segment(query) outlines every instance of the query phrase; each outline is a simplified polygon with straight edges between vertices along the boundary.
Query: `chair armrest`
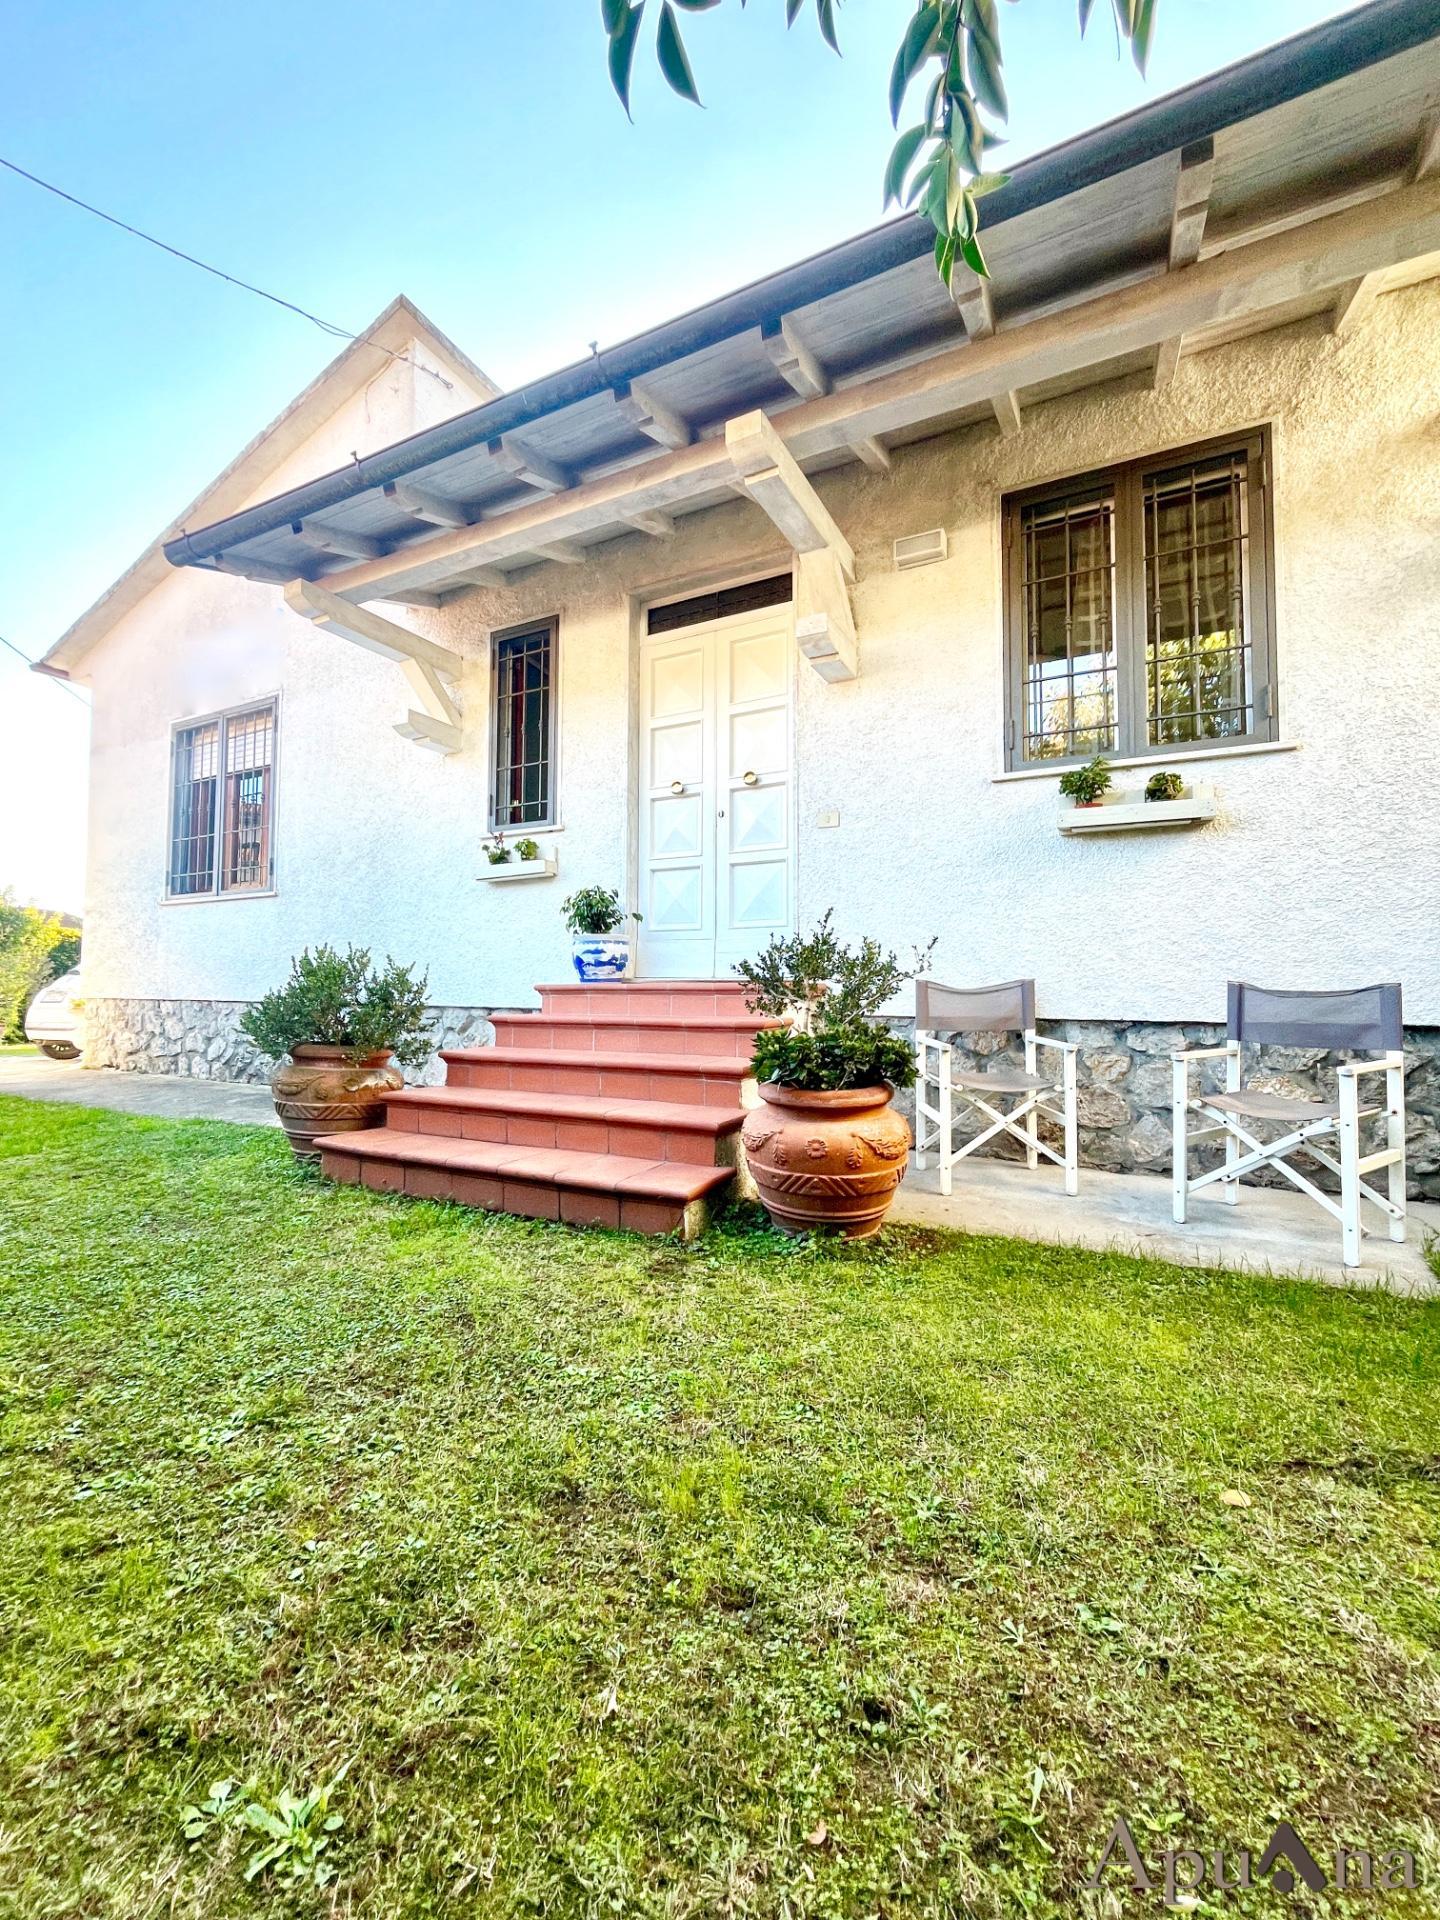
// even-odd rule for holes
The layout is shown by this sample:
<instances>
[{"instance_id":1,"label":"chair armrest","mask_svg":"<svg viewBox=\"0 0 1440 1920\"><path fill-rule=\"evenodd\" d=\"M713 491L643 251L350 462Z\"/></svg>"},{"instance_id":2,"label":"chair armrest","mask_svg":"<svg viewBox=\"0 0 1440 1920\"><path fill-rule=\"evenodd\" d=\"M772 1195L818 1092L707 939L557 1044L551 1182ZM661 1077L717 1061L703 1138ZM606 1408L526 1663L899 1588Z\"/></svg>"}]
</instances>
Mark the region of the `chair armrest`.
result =
<instances>
[{"instance_id":1,"label":"chair armrest","mask_svg":"<svg viewBox=\"0 0 1440 1920\"><path fill-rule=\"evenodd\" d=\"M1404 1052L1390 1052L1377 1059L1346 1063L1337 1069L1337 1077L1351 1079L1356 1079L1365 1074L1390 1071L1404 1065Z\"/></svg>"},{"instance_id":2,"label":"chair armrest","mask_svg":"<svg viewBox=\"0 0 1440 1920\"><path fill-rule=\"evenodd\" d=\"M948 1052L952 1051L951 1043L944 1041L929 1032L917 1032L914 1038L918 1047L929 1047L941 1052Z\"/></svg>"},{"instance_id":3,"label":"chair armrest","mask_svg":"<svg viewBox=\"0 0 1440 1920\"><path fill-rule=\"evenodd\" d=\"M1047 1047L1065 1054L1078 1054L1079 1048L1078 1043L1067 1042L1038 1034L1031 1034L1031 1038L1037 1047Z\"/></svg>"},{"instance_id":4,"label":"chair armrest","mask_svg":"<svg viewBox=\"0 0 1440 1920\"><path fill-rule=\"evenodd\" d=\"M1209 1048L1199 1048L1173 1051L1170 1056L1172 1063L1183 1063L1233 1057L1240 1053L1239 1043L1228 1042L1223 1045Z\"/></svg>"}]
</instances>

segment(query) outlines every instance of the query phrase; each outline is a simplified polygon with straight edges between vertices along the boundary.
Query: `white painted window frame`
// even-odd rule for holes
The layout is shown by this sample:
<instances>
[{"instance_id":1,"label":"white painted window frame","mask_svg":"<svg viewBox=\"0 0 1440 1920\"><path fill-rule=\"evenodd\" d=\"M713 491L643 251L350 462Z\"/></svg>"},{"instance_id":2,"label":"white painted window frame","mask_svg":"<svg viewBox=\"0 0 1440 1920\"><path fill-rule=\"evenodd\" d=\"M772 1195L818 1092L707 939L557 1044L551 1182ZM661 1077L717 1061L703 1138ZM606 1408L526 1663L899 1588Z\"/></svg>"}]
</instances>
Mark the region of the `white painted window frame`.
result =
<instances>
[{"instance_id":1,"label":"white painted window frame","mask_svg":"<svg viewBox=\"0 0 1440 1920\"><path fill-rule=\"evenodd\" d=\"M1211 1105L1204 1093L1191 1090L1191 1067L1207 1061L1225 1060L1226 1092L1240 1092L1244 1083L1241 1044L1233 1041L1214 1047L1172 1052L1173 1156L1172 1160L1173 1218L1177 1224L1186 1224L1189 1196L1219 1183L1225 1203L1238 1204L1240 1179L1247 1173L1270 1165L1341 1224L1343 1265L1351 1269L1361 1265L1362 1201L1367 1199L1388 1218L1390 1241L1402 1244L1407 1236L1404 1052L1390 1051L1371 1059L1346 1063L1338 1069L1339 1114L1316 1116L1271 1142L1262 1142L1234 1115ZM1341 1190L1338 1202L1290 1164L1287 1155L1302 1150L1339 1178ZM1224 1138L1225 1160L1221 1165L1193 1177L1189 1172L1189 1145L1219 1135ZM1368 1156L1360 1152L1360 1122L1382 1112L1386 1121L1386 1147ZM1386 1075L1385 1105L1360 1107L1360 1079L1382 1072ZM1364 1176L1387 1168L1387 1194L1382 1196ZM1334 1152L1316 1143L1331 1134ZM1193 1127L1192 1114L1205 1124Z\"/></svg>"},{"instance_id":2,"label":"white painted window frame","mask_svg":"<svg viewBox=\"0 0 1440 1920\"><path fill-rule=\"evenodd\" d=\"M953 1166L1004 1133L1012 1135L1025 1149L1027 1168L1037 1170L1041 1155L1063 1170L1065 1193L1073 1198L1078 1192L1077 1045L1039 1035L1032 1027L1023 1033L1025 1073L1036 1077L1038 1050L1044 1048L1059 1053L1059 1078L1020 1096L1008 1111L991 1104L980 1090L957 1085L953 1080L952 1045L931 1032L916 1032L915 1166L923 1172L933 1148L942 1196L953 1191ZM956 1099L990 1124L958 1148L955 1135ZM1038 1122L1042 1115L1062 1127L1063 1151L1057 1151L1039 1137ZM933 1091L935 1105L926 1097ZM1052 1103L1059 1095L1059 1110Z\"/></svg>"}]
</instances>

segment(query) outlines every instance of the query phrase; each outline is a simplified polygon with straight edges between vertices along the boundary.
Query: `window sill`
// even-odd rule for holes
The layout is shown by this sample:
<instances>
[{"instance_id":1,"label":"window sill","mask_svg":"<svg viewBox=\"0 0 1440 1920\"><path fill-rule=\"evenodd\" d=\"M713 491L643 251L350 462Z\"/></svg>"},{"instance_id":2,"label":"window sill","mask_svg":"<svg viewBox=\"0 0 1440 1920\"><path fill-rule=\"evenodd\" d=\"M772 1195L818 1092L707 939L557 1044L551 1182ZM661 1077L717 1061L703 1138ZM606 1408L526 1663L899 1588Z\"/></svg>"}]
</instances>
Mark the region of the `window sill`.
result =
<instances>
[{"instance_id":1,"label":"window sill","mask_svg":"<svg viewBox=\"0 0 1440 1920\"><path fill-rule=\"evenodd\" d=\"M1166 801L1146 801L1142 790L1124 789L1105 795L1100 802L1087 806L1072 802L1062 803L1056 823L1062 835L1078 837L1090 834L1191 827L1205 824L1214 819L1217 810L1212 786L1197 782L1182 797Z\"/></svg>"},{"instance_id":2,"label":"window sill","mask_svg":"<svg viewBox=\"0 0 1440 1920\"><path fill-rule=\"evenodd\" d=\"M270 899L278 897L278 888L266 889L231 889L223 891L180 895L163 895L159 904L165 907L180 907L204 904L214 904L245 900Z\"/></svg>"},{"instance_id":3,"label":"window sill","mask_svg":"<svg viewBox=\"0 0 1440 1920\"><path fill-rule=\"evenodd\" d=\"M488 866L476 876L480 881L493 884L529 880L538 880L554 877L557 871L557 857L552 853L535 860L525 861L509 861Z\"/></svg>"},{"instance_id":4,"label":"window sill","mask_svg":"<svg viewBox=\"0 0 1440 1920\"><path fill-rule=\"evenodd\" d=\"M1177 764L1294 752L1300 750L1300 741L1247 741L1224 747L1191 747L1166 754L1154 751L1138 756L1104 756L1109 767L1120 769L1152 767L1158 769ZM1068 769L1085 763L1080 760L1059 760L992 774L992 785L1049 778L1058 779Z\"/></svg>"}]
</instances>

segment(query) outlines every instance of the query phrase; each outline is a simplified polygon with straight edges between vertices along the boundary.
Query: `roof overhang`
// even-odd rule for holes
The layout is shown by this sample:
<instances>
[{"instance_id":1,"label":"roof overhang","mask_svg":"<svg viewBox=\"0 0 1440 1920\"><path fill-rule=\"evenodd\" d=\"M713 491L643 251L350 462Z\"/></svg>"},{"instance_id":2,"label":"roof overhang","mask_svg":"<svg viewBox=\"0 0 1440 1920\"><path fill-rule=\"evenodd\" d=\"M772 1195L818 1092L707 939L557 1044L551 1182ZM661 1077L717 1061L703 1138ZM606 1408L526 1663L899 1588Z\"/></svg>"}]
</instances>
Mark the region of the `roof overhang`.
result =
<instances>
[{"instance_id":1,"label":"roof overhang","mask_svg":"<svg viewBox=\"0 0 1440 1920\"><path fill-rule=\"evenodd\" d=\"M1440 270L1440 22L1433 0L1378 0L1026 163L984 204L990 282L959 281L949 295L932 270L929 228L915 217L898 220L287 494L167 542L168 560L278 582L310 578L352 601L424 599L472 588L620 536L665 534L674 518L733 498L740 482L725 424L758 409L768 414L788 456L809 474L853 459L884 466L892 446L981 420L1016 433L1028 406L1085 385L1126 376L1164 384L1181 356L1260 329L1325 312L1339 329L1352 324L1384 288Z\"/></svg>"}]
</instances>

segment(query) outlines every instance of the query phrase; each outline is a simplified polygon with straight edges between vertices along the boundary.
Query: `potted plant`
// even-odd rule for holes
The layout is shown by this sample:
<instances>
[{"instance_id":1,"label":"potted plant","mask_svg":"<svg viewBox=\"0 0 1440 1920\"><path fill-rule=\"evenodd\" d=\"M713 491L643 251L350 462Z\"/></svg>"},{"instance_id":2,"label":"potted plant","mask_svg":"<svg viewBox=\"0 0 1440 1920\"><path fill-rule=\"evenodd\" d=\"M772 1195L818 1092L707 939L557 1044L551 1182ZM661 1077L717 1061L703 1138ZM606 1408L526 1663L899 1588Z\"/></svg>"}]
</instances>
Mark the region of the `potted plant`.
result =
<instances>
[{"instance_id":1,"label":"potted plant","mask_svg":"<svg viewBox=\"0 0 1440 1920\"><path fill-rule=\"evenodd\" d=\"M1182 776L1172 771L1159 771L1150 777L1145 788L1144 797L1147 802L1159 802L1172 801L1183 797L1184 781Z\"/></svg>"},{"instance_id":2,"label":"potted plant","mask_svg":"<svg viewBox=\"0 0 1440 1920\"><path fill-rule=\"evenodd\" d=\"M241 1029L264 1056L279 1063L270 1081L277 1113L297 1157L317 1158L313 1143L318 1136L360 1129L380 1122L386 1096L404 1086L403 1067L421 1067L433 1051L424 1004L429 980L387 958L383 967L372 969L370 951L351 947L344 954L324 945L293 960L289 980L249 1008L240 1023Z\"/></svg>"},{"instance_id":3,"label":"potted plant","mask_svg":"<svg viewBox=\"0 0 1440 1920\"><path fill-rule=\"evenodd\" d=\"M578 891L565 900L562 907L564 921L572 936L572 954L575 971L582 982L600 982L619 979L625 975L630 964L631 943L628 935L618 932L627 917L616 890L593 886ZM632 917L638 922L641 916L636 912Z\"/></svg>"},{"instance_id":4,"label":"potted plant","mask_svg":"<svg viewBox=\"0 0 1440 1920\"><path fill-rule=\"evenodd\" d=\"M511 853L505 842L503 832L497 831L486 841L486 852L488 861L492 865L506 864L510 861Z\"/></svg>"},{"instance_id":5,"label":"potted plant","mask_svg":"<svg viewBox=\"0 0 1440 1920\"><path fill-rule=\"evenodd\" d=\"M1100 804L1103 795L1111 788L1113 782L1109 763L1098 753L1091 761L1082 766L1070 769L1061 776L1059 787L1061 794L1073 800L1076 806L1087 807Z\"/></svg>"},{"instance_id":6,"label":"potted plant","mask_svg":"<svg viewBox=\"0 0 1440 1920\"><path fill-rule=\"evenodd\" d=\"M828 911L809 937L773 939L755 962L743 962L735 969L748 986L747 1004L753 1013L788 1019L791 1024L758 1032L752 1062L763 1106L748 1115L742 1134L748 1165L771 1220L786 1233L832 1228L849 1237L867 1237L879 1230L906 1170L911 1128L890 1104L894 1091L915 1082L914 1055L909 1043L873 1020L904 983L926 968L933 941L906 970L871 938L852 948L837 940Z\"/></svg>"},{"instance_id":7,"label":"potted plant","mask_svg":"<svg viewBox=\"0 0 1440 1920\"><path fill-rule=\"evenodd\" d=\"M527 837L520 840L516 843L515 852L519 860L523 862L532 862L538 860L541 856L541 850L538 842L532 838Z\"/></svg>"}]
</instances>

